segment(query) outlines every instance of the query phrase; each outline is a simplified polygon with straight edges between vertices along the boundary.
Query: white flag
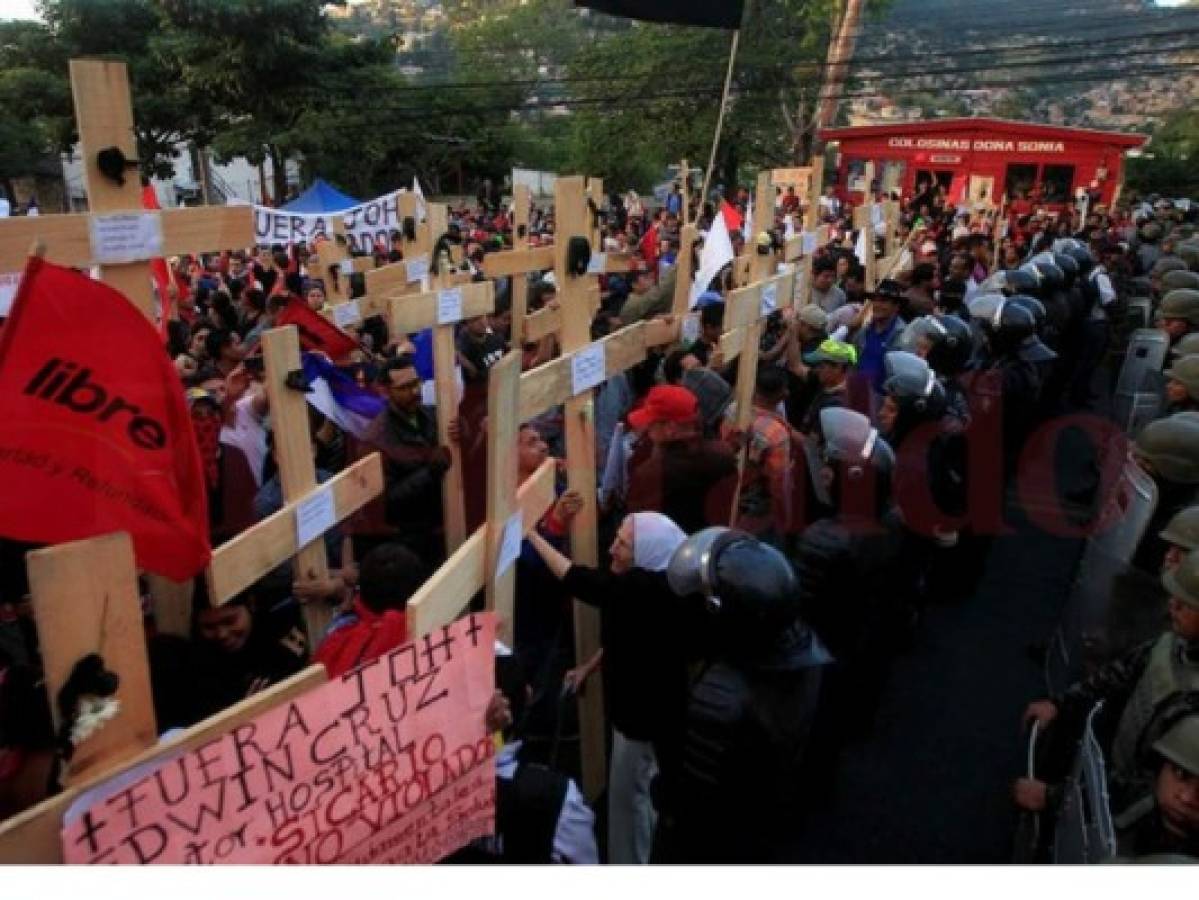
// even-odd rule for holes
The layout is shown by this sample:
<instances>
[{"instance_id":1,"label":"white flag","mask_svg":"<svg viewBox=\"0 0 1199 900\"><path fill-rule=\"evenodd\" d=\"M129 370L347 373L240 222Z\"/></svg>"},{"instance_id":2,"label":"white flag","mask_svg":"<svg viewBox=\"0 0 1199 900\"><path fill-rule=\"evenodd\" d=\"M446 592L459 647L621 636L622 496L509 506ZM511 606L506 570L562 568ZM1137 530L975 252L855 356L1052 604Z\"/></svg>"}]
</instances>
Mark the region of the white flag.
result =
<instances>
[{"instance_id":1,"label":"white flag","mask_svg":"<svg viewBox=\"0 0 1199 900\"><path fill-rule=\"evenodd\" d=\"M858 230L858 236L855 245L854 251L855 255L864 268L867 264L867 254L866 227ZM870 252L873 253L873 248L870 248Z\"/></svg>"},{"instance_id":2,"label":"white flag","mask_svg":"<svg viewBox=\"0 0 1199 900\"><path fill-rule=\"evenodd\" d=\"M711 282L727 264L733 261L735 256L724 215L718 210L713 223L707 233L700 254L700 264L692 288L688 308L694 308L700 295L705 292Z\"/></svg>"},{"instance_id":3,"label":"white flag","mask_svg":"<svg viewBox=\"0 0 1199 900\"><path fill-rule=\"evenodd\" d=\"M414 175L413 192L416 196L417 200L417 218L419 222L425 221L427 217L427 206L425 196L419 182L418 177Z\"/></svg>"}]
</instances>

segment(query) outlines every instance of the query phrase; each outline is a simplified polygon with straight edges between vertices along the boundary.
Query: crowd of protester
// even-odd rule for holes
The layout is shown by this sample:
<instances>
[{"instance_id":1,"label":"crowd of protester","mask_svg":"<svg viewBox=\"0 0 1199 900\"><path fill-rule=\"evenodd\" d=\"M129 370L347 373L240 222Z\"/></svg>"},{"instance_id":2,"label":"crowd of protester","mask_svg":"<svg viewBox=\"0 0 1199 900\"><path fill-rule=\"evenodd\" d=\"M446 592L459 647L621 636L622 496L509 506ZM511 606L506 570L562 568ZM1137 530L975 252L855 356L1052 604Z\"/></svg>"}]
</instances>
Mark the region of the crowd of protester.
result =
<instances>
[{"instance_id":1,"label":"crowd of protester","mask_svg":"<svg viewBox=\"0 0 1199 900\"><path fill-rule=\"evenodd\" d=\"M500 835L459 857L531 862L777 861L808 809L826 801L844 748L868 737L894 661L918 631L929 605L969 603L1001 520L1004 489L1053 462L1029 450L1032 436L1063 415L1105 416L1134 298L1148 298L1152 326L1167 333L1172 353L1160 379L1161 415L1132 437L1131 457L1158 486L1157 512L1135 555L1171 625L1027 714L1057 732L1060 762L1041 780L1019 780L1013 794L1022 809L1052 812L1084 718L1101 698L1110 724L1112 799L1124 855L1199 854L1199 448L1199 206L1154 198L1117 210L1008 211L1002 222L925 187L902 204L892 256L879 259L880 283L867 285L847 196L831 187L816 216L829 230L812 263L811 301L775 313L764 327L748 429L734 427L735 368L719 352L732 266L701 288L696 339L660 351L601 386L595 401L599 496L584 497L565 489L523 545L517 565L515 641L497 657L497 684L505 699L488 711L507 741L498 761ZM159 729L190 725L317 661L336 676L406 641L405 602L446 557L440 487L453 455L438 439L437 416L450 416L462 459L469 528L483 522L488 368L518 348L527 370L559 355L555 335L511 347L511 279L498 280L495 313L463 322L457 337L462 403L453 411L432 407L430 334L392 334L381 317L347 329L357 348L332 362L387 404L366 433L355 436L313 410L310 425L318 476L322 481L371 451L384 454L385 492L327 538L331 575L318 579L287 564L229 603L213 606L198 578L191 639L157 634L146 610ZM171 315L164 334L189 405L204 466L214 545L234 536L283 505L258 340L292 301L328 313L333 278L359 296L363 277L319 267L313 248L269 246L172 261ZM0 613L3 704L0 725L0 814L13 812L43 791L52 745L19 547L6 543ZM675 280L699 248L680 246L683 194L677 190L660 206L628 194L608 198L601 250L636 255L629 274L604 276L592 336L671 312ZM512 248L512 213L489 188L476 206L452 208L446 241L462 270L480 279L486 254ZM606 797L598 816L578 792L578 721L570 699L600 679L612 738ZM521 424L517 450L521 479L565 452L561 409ZM568 526L586 504L599 509L603 566L572 563ZM575 658L572 599L602 611L601 651L590 659ZM1096 447L1092 480L1071 502L1083 517L1103 506L1112 441ZM773 215L754 214L768 246L806 212L794 191L780 191ZM702 235L729 206L744 219L750 197L742 188L689 209ZM299 615L304 602L335 605L334 625L310 647ZM529 275L528 311L559 303L554 274ZM553 208L534 206L528 236L531 245L553 242ZM404 239L374 249L377 265L403 260ZM760 235L732 232L735 253L758 247Z\"/></svg>"}]
</instances>

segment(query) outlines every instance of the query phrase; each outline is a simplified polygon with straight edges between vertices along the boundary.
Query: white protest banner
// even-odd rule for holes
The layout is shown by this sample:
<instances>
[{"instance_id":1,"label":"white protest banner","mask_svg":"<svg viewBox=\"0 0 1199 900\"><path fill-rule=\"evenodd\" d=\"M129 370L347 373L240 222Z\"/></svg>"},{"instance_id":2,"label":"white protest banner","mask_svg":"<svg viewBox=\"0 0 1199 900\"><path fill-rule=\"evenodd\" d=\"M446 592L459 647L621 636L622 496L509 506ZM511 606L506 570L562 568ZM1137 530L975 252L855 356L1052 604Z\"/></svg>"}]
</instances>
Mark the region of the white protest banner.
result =
<instances>
[{"instance_id":1,"label":"white protest banner","mask_svg":"<svg viewBox=\"0 0 1199 900\"><path fill-rule=\"evenodd\" d=\"M345 233L352 252L372 253L376 245L389 246L391 231L401 230L402 222L399 206L399 197L403 190L398 190L347 210L343 213Z\"/></svg>"},{"instance_id":2,"label":"white protest banner","mask_svg":"<svg viewBox=\"0 0 1199 900\"><path fill-rule=\"evenodd\" d=\"M493 690L495 616L485 613L465 617L265 713L202 746L162 762L133 779L119 779L81 795L65 816L62 837L66 863L203 864L430 864L495 829L495 745L485 729L484 713Z\"/></svg>"},{"instance_id":3,"label":"white protest banner","mask_svg":"<svg viewBox=\"0 0 1199 900\"><path fill-rule=\"evenodd\" d=\"M328 238L336 213L300 214L254 205L255 241L258 245L265 246L276 244L298 244L309 243L319 238Z\"/></svg>"},{"instance_id":4,"label":"white protest banner","mask_svg":"<svg viewBox=\"0 0 1199 900\"><path fill-rule=\"evenodd\" d=\"M399 208L399 195L405 191L401 189L344 210L315 213L300 213L254 205L255 241L260 245L309 243L318 238L326 238L339 229L334 226L340 220L351 252L371 253L377 243L389 245L391 231L400 230L402 223Z\"/></svg>"}]
</instances>

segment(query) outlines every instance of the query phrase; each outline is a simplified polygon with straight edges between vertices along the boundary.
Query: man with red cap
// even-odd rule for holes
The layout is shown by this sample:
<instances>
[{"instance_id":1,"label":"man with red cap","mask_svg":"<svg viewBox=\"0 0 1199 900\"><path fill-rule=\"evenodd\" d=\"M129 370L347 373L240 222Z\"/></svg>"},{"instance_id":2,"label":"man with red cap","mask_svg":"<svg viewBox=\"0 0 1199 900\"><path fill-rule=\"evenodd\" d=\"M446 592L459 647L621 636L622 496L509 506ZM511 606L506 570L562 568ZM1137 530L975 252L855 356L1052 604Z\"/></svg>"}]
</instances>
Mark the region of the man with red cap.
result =
<instances>
[{"instance_id":1,"label":"man with red cap","mask_svg":"<svg viewBox=\"0 0 1199 900\"><path fill-rule=\"evenodd\" d=\"M650 390L641 406L629 413L628 421L631 428L652 444L651 452L630 473L627 512L656 511L665 514L689 534L709 526L729 524L737 477L736 457L727 444L703 439L699 418L697 397L687 388L673 385L659 385Z\"/></svg>"}]
</instances>

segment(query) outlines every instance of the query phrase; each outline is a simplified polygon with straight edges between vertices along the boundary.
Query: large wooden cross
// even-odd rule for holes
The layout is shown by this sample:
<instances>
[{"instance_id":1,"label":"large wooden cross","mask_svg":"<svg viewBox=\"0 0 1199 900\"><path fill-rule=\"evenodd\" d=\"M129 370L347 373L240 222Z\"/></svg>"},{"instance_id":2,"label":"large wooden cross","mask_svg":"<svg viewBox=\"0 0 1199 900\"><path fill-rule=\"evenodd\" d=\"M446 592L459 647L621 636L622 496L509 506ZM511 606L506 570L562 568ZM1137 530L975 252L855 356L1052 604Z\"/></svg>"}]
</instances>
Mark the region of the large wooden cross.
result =
<instances>
[{"instance_id":1,"label":"large wooden cross","mask_svg":"<svg viewBox=\"0 0 1199 900\"><path fill-rule=\"evenodd\" d=\"M0 272L20 272L32 243L43 243L47 260L63 265L84 268L99 264L102 280L129 298L152 322L157 320L149 263L152 258L247 246L254 243L253 212L249 206L188 208L150 212L142 209L142 193L126 63L112 60L71 59L69 69L90 213L0 219ZM101 173L99 159L101 151L117 149L130 164L121 184ZM140 227L153 238L162 236L158 247L151 251L146 242L133 239ZM126 254L117 253L120 237L128 239Z\"/></svg>"},{"instance_id":2,"label":"large wooden cross","mask_svg":"<svg viewBox=\"0 0 1199 900\"><path fill-rule=\"evenodd\" d=\"M351 286L350 279L353 274L364 274L376 268L373 256L351 256L344 234L344 221L339 217L335 217L332 235L326 240L319 242L315 249L312 257L325 285L326 297L331 305L337 305L351 300Z\"/></svg>"}]
</instances>

